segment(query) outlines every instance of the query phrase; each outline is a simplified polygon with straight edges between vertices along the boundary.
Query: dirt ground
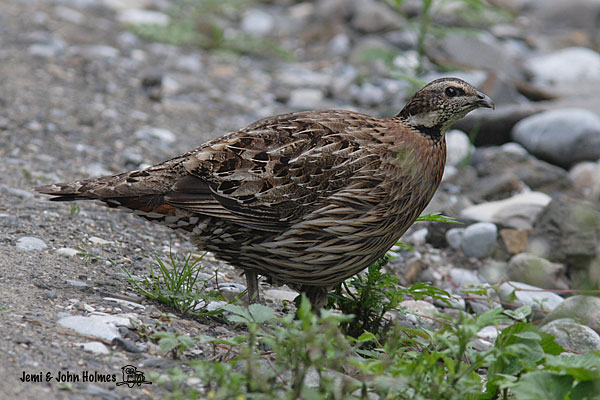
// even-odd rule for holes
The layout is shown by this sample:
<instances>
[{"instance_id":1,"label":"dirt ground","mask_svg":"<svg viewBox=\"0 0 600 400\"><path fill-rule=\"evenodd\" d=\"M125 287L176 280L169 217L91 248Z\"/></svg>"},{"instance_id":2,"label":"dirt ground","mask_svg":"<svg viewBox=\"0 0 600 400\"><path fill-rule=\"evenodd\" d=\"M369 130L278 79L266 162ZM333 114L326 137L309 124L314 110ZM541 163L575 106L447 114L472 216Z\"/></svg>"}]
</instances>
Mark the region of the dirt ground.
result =
<instances>
[{"instance_id":1,"label":"dirt ground","mask_svg":"<svg viewBox=\"0 0 600 400\"><path fill-rule=\"evenodd\" d=\"M181 153L225 132L228 124L239 124L236 120L217 121L215 115L233 115L240 112L239 106L209 101L201 104L183 99L160 103L152 100L143 86L143 77L152 73L152 65L166 65L170 49L145 52L145 62L135 62L131 52L123 43L130 39L106 8L93 6L78 9L84 20L79 23L59 19L61 2L1 1L0 6L0 290L2 297L0 304L0 399L161 398L166 392L156 383L133 387L107 382L90 382L89 376L101 375L123 382L123 366L135 364L148 380L152 372L160 374L173 366L154 344L139 339L138 333L123 328L121 335L132 338L125 344L104 343L110 351L105 355L84 350L81 344L100 340L76 334L56 322L65 315L84 315L92 312L132 316L151 329L177 331L194 335L203 332L216 332L223 328L203 325L174 316L131 292L122 272L111 260L124 265L134 273L147 273L151 257L171 247L182 255L194 250L184 238L168 230L91 203L81 204L80 211L67 204L53 203L31 191L35 185L133 169L141 163L153 163ZM158 138L134 136L135 131L145 126L167 129L176 136L166 144ZM23 250L17 244L22 237L38 238L47 246L39 250ZM205 74L213 86L228 81L218 66ZM72 384L57 382L59 375L79 376L80 381ZM108 46L121 52L117 57L103 57L105 49L97 46ZM241 278L226 267L220 272L234 281ZM137 304L119 303L116 299L127 300Z\"/></svg>"}]
</instances>

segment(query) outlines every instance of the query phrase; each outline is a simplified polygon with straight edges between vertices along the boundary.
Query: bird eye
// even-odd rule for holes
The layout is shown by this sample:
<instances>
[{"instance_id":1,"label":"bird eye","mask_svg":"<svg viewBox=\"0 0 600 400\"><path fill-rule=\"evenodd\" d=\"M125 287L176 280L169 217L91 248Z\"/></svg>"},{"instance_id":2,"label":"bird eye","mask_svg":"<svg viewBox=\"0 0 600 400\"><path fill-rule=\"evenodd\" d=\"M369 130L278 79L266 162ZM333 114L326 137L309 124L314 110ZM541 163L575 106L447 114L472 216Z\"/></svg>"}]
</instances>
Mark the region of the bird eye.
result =
<instances>
[{"instance_id":1,"label":"bird eye","mask_svg":"<svg viewBox=\"0 0 600 400\"><path fill-rule=\"evenodd\" d=\"M452 87L447 87L445 90L445 95L450 98L458 95L458 91L456 88Z\"/></svg>"}]
</instances>

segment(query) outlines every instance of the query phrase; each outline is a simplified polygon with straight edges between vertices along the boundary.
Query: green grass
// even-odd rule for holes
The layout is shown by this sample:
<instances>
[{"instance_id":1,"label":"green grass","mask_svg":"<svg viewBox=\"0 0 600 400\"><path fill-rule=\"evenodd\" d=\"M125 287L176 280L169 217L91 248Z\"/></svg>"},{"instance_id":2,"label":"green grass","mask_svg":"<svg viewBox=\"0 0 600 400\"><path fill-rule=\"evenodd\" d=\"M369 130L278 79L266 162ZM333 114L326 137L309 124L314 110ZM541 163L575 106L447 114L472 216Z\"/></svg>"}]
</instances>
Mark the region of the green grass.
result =
<instances>
[{"instance_id":1,"label":"green grass","mask_svg":"<svg viewBox=\"0 0 600 400\"><path fill-rule=\"evenodd\" d=\"M208 306L212 300L226 301L218 290L212 289L209 283L211 279L199 279L199 275L202 270L201 263L202 259L206 253L194 260L191 254L183 259L179 259L170 251L167 262L155 255L155 262L150 263L150 276L142 279L136 279L126 268L121 267L128 278L127 279L135 291L151 299L162 303L182 314L200 318L220 314L222 310L209 310Z\"/></svg>"}]
</instances>

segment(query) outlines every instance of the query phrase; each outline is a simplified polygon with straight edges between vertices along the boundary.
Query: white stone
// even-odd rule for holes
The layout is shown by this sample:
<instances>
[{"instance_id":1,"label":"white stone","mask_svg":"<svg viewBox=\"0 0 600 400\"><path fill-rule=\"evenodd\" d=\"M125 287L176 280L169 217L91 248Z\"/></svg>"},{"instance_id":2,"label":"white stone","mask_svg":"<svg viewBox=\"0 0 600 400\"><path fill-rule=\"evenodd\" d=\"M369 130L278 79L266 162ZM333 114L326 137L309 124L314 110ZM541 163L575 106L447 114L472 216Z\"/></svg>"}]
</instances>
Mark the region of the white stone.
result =
<instances>
[{"instance_id":1,"label":"white stone","mask_svg":"<svg viewBox=\"0 0 600 400\"><path fill-rule=\"evenodd\" d=\"M104 245L111 244L112 242L101 238L96 236L92 236L87 240L93 244L100 245Z\"/></svg>"},{"instance_id":2,"label":"white stone","mask_svg":"<svg viewBox=\"0 0 600 400\"><path fill-rule=\"evenodd\" d=\"M461 218L469 219L482 222L493 222L500 223L506 215L506 210L513 210L517 212L520 210L527 209L529 213L535 209L539 210L533 215L528 215L529 218L534 218L544 207L550 203L551 197L544 193L540 192L527 192L518 194L506 199L483 203L465 208L461 213Z\"/></svg>"},{"instance_id":3,"label":"white stone","mask_svg":"<svg viewBox=\"0 0 600 400\"><path fill-rule=\"evenodd\" d=\"M447 165L456 166L468 158L471 154L474 148L467 134L459 130L454 129L446 133L447 153Z\"/></svg>"},{"instance_id":4,"label":"white stone","mask_svg":"<svg viewBox=\"0 0 600 400\"><path fill-rule=\"evenodd\" d=\"M97 338L109 343L115 338L120 337L120 335L117 327L122 326L131 327L131 323L129 318L122 317L114 315L93 315L89 316L67 316L58 320L58 324L67 329L72 330L79 334L84 336Z\"/></svg>"},{"instance_id":5,"label":"white stone","mask_svg":"<svg viewBox=\"0 0 600 400\"><path fill-rule=\"evenodd\" d=\"M48 247L47 246L44 241L38 238L25 236L18 239L16 243L17 248L27 251L42 250Z\"/></svg>"},{"instance_id":6,"label":"white stone","mask_svg":"<svg viewBox=\"0 0 600 400\"><path fill-rule=\"evenodd\" d=\"M72 257L78 254L79 252L79 250L71 248L59 248L56 253L64 257Z\"/></svg>"},{"instance_id":7,"label":"white stone","mask_svg":"<svg viewBox=\"0 0 600 400\"><path fill-rule=\"evenodd\" d=\"M119 13L117 18L120 23L127 25L152 25L167 26L170 21L170 17L166 14L157 11L137 9L127 9L120 12Z\"/></svg>"},{"instance_id":8,"label":"white stone","mask_svg":"<svg viewBox=\"0 0 600 400\"><path fill-rule=\"evenodd\" d=\"M588 48L580 47L570 47L548 54L529 58L525 63L526 68L532 73L534 82L539 83L558 83L577 82L600 81L600 54Z\"/></svg>"},{"instance_id":9,"label":"white stone","mask_svg":"<svg viewBox=\"0 0 600 400\"><path fill-rule=\"evenodd\" d=\"M268 35L273 29L275 24L274 17L270 14L264 11L254 8L250 8L245 12L241 22L241 29L248 34L258 37Z\"/></svg>"},{"instance_id":10,"label":"white stone","mask_svg":"<svg viewBox=\"0 0 600 400\"><path fill-rule=\"evenodd\" d=\"M108 354L111 352L110 351L107 347L107 346L100 342L89 342L85 343L75 343L75 345L83 346L81 347L86 351L97 354Z\"/></svg>"},{"instance_id":11,"label":"white stone","mask_svg":"<svg viewBox=\"0 0 600 400\"><path fill-rule=\"evenodd\" d=\"M319 104L321 104L324 98L324 93L320 89L312 88L299 88L294 90L290 93L290 97L288 101L288 106L293 107L291 108L308 109L319 108Z\"/></svg>"},{"instance_id":12,"label":"white stone","mask_svg":"<svg viewBox=\"0 0 600 400\"><path fill-rule=\"evenodd\" d=\"M158 128L146 126L137 130L134 134L136 138L148 140L153 139L158 139L163 142L168 143L172 143L176 141L176 136L170 131L166 129Z\"/></svg>"},{"instance_id":13,"label":"white stone","mask_svg":"<svg viewBox=\"0 0 600 400\"><path fill-rule=\"evenodd\" d=\"M286 301L293 302L299 293L288 290L276 289L269 289L264 292L264 298L269 299L276 301Z\"/></svg>"}]
</instances>

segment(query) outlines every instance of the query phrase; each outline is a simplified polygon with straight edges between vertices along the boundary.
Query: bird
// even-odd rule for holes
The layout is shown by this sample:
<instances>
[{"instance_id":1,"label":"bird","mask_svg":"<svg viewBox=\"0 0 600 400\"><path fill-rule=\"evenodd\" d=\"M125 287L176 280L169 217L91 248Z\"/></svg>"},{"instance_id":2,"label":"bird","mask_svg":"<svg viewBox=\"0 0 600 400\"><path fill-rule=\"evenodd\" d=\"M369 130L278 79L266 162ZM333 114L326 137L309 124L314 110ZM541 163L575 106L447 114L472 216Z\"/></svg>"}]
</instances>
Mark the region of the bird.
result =
<instances>
[{"instance_id":1,"label":"bird","mask_svg":"<svg viewBox=\"0 0 600 400\"><path fill-rule=\"evenodd\" d=\"M415 93L396 116L381 118L345 110L305 111L267 117L238 130L209 141L182 155L145 168L119 174L37 187L39 193L53 196L52 201L98 200L108 207L121 209L148 220L186 233L200 250L212 252L215 257L244 271L250 302L259 301L258 275L265 276L274 284L285 284L307 296L313 307L320 309L327 304L329 290L364 269L384 255L400 238L427 206L441 182L446 160L445 134L453 123L477 108L495 108L493 100L470 84L458 78L447 77L434 80Z\"/></svg>"}]
</instances>

